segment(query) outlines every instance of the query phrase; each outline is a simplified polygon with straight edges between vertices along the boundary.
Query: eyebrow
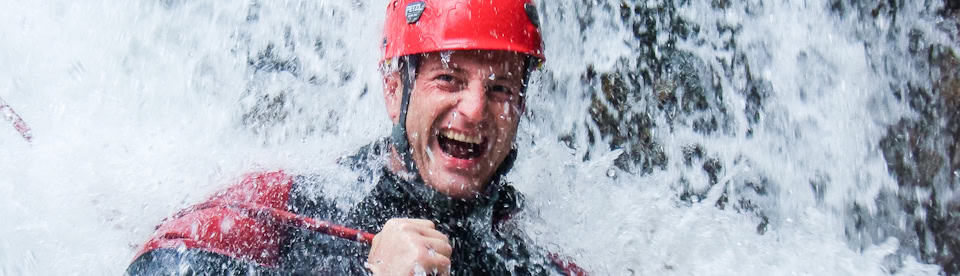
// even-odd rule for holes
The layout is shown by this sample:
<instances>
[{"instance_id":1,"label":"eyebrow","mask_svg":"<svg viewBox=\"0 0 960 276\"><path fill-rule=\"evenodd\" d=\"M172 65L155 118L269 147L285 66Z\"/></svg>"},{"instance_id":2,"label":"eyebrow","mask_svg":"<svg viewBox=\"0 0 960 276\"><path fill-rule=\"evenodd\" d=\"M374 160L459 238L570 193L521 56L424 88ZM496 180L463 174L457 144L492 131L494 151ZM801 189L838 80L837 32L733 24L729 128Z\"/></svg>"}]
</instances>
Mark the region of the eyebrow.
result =
<instances>
[{"instance_id":1,"label":"eyebrow","mask_svg":"<svg viewBox=\"0 0 960 276\"><path fill-rule=\"evenodd\" d=\"M517 77L515 76L507 77L500 75L495 75L494 79L492 80L497 81L516 81L517 79Z\"/></svg>"},{"instance_id":2,"label":"eyebrow","mask_svg":"<svg viewBox=\"0 0 960 276\"><path fill-rule=\"evenodd\" d=\"M462 68L451 66L453 65L448 66L444 66L440 65L442 66L433 66L436 68L431 68L429 69L435 70L452 71L459 74L465 73L465 70L461 69Z\"/></svg>"},{"instance_id":3,"label":"eyebrow","mask_svg":"<svg viewBox=\"0 0 960 276\"><path fill-rule=\"evenodd\" d=\"M439 70L446 71L451 71L458 74L463 74L467 71L461 68L450 66L445 67L441 66L432 66L435 68L426 68L429 69L425 71ZM492 80L499 81L508 81L512 80L516 78L516 76L512 76L508 77L504 76L510 74L510 72L507 72L507 74L496 74L494 79Z\"/></svg>"}]
</instances>

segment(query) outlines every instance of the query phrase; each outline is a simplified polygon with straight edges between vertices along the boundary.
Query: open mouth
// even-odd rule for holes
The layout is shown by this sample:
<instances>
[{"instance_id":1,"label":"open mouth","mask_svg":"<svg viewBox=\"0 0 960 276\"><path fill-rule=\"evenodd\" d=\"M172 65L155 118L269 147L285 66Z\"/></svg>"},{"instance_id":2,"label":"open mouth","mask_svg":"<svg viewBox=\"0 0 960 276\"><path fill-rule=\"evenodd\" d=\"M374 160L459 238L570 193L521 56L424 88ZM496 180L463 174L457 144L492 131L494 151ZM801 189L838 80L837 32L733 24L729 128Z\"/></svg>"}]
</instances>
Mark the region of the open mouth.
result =
<instances>
[{"instance_id":1,"label":"open mouth","mask_svg":"<svg viewBox=\"0 0 960 276\"><path fill-rule=\"evenodd\" d=\"M452 157L460 159L473 159L482 155L484 150L483 143L483 139L480 135L472 136L450 130L442 130L437 136L437 140L440 147L446 154Z\"/></svg>"}]
</instances>

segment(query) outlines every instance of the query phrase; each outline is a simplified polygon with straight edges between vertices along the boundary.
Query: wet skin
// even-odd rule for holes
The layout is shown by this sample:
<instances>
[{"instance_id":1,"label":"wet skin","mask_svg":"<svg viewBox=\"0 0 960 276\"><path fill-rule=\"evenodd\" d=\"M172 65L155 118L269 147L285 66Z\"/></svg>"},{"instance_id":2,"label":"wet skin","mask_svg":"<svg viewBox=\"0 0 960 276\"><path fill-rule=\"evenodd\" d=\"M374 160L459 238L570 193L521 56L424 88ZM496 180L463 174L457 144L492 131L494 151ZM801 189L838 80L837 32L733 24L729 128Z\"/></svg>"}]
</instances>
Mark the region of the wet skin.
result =
<instances>
[{"instance_id":1,"label":"wet skin","mask_svg":"<svg viewBox=\"0 0 960 276\"><path fill-rule=\"evenodd\" d=\"M409 106L406 125L414 159L426 184L438 191L452 197L463 198L474 196L481 192L509 153L514 140L523 106L523 56L512 52L496 51L456 51L444 53L429 53L421 56ZM399 73L385 75L385 96L388 112L394 123L398 122L402 93ZM395 151L392 168L396 171L403 170Z\"/></svg>"}]
</instances>

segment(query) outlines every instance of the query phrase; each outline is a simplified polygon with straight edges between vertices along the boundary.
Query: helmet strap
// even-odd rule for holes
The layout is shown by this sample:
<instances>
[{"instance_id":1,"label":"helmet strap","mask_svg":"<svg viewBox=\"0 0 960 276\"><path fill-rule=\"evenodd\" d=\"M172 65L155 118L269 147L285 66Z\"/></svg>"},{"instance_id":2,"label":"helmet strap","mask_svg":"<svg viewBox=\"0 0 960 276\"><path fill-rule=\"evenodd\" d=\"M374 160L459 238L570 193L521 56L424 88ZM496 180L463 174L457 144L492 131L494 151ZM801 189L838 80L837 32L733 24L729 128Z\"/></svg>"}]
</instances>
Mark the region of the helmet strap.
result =
<instances>
[{"instance_id":1,"label":"helmet strap","mask_svg":"<svg viewBox=\"0 0 960 276\"><path fill-rule=\"evenodd\" d=\"M414 175L419 179L420 175L412 156L412 150L408 138L406 126L406 121L410 99L415 80L418 57L417 55L408 55L400 58L401 67L399 72L401 77L402 85L401 107L398 123L394 125L391 136L391 140L406 170Z\"/></svg>"},{"instance_id":2,"label":"helmet strap","mask_svg":"<svg viewBox=\"0 0 960 276\"><path fill-rule=\"evenodd\" d=\"M528 87L530 78L533 72L537 70L540 64L540 60L533 56L528 56L524 64L525 70L523 77L524 91Z\"/></svg>"},{"instance_id":3,"label":"helmet strap","mask_svg":"<svg viewBox=\"0 0 960 276\"><path fill-rule=\"evenodd\" d=\"M523 77L523 87L521 92L523 93L524 97L521 98L521 107L525 106L526 102L526 96L530 81L533 72L537 70L540 64L540 60L537 58L529 55L525 61L524 67L525 69Z\"/></svg>"}]
</instances>

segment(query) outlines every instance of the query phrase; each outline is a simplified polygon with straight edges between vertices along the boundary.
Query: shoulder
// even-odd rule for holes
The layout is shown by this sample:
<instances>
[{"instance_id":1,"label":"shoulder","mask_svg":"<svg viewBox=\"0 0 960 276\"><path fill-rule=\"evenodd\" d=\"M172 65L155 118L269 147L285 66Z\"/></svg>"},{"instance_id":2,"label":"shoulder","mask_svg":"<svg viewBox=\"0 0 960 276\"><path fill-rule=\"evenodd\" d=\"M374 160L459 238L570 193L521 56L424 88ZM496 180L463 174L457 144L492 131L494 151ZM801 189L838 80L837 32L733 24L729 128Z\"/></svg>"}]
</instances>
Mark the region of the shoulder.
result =
<instances>
[{"instance_id":1,"label":"shoulder","mask_svg":"<svg viewBox=\"0 0 960 276\"><path fill-rule=\"evenodd\" d=\"M171 266L204 267L221 265L231 267L228 263L247 263L265 267L277 267L281 260L281 248L286 228L278 221L271 219L263 219L263 210L275 210L288 211L319 218L337 213L336 204L363 190L357 186L376 178L384 162L385 142L381 141L360 149L356 154L343 157L331 166L318 168L316 172L304 175L291 175L283 171L256 172L245 175L234 185L211 196L208 200L181 211L160 223L155 232L137 253L130 268L141 272L149 270L133 269L137 267L154 269ZM176 258L158 258L169 252L175 252Z\"/></svg>"},{"instance_id":2,"label":"shoulder","mask_svg":"<svg viewBox=\"0 0 960 276\"><path fill-rule=\"evenodd\" d=\"M294 177L287 174L283 170L279 171L250 173L246 175L235 185L225 190L214 195L208 202L213 203L231 204L232 203L248 203L260 206L280 209L284 209L290 195L291 190L294 184Z\"/></svg>"},{"instance_id":3,"label":"shoulder","mask_svg":"<svg viewBox=\"0 0 960 276\"><path fill-rule=\"evenodd\" d=\"M344 155L337 160L338 164L358 173L363 174L372 174L386 166L390 149L389 141L385 138L383 138L362 147L351 154Z\"/></svg>"},{"instance_id":4,"label":"shoulder","mask_svg":"<svg viewBox=\"0 0 960 276\"><path fill-rule=\"evenodd\" d=\"M179 212L161 223L153 235L138 252L135 260L142 258L145 254L156 250L171 249L206 252L269 266L276 265L279 252L279 243L282 227L274 222L257 218L254 212L259 208L285 209L294 178L281 171L246 174L238 183L223 191L217 193L206 201Z\"/></svg>"},{"instance_id":5,"label":"shoulder","mask_svg":"<svg viewBox=\"0 0 960 276\"><path fill-rule=\"evenodd\" d=\"M513 186L508 183L502 183L500 186L493 204L493 215L494 227L498 228L506 222L511 221L514 216L522 210L524 202L524 198L523 194L516 190Z\"/></svg>"}]
</instances>

